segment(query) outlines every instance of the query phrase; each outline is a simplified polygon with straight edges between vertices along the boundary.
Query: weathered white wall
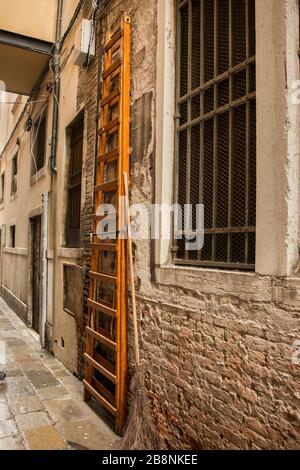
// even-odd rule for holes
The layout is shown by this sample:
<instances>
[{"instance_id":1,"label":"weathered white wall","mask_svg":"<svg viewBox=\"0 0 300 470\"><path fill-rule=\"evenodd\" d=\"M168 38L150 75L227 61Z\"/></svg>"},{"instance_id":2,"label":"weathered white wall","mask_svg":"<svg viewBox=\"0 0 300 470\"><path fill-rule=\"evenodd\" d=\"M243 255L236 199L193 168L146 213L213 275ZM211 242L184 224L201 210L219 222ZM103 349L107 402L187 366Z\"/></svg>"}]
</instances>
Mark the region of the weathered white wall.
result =
<instances>
[{"instance_id":1,"label":"weathered white wall","mask_svg":"<svg viewBox=\"0 0 300 470\"><path fill-rule=\"evenodd\" d=\"M18 118L24 107L27 97L9 93L5 92L0 92L0 153L1 153L9 137Z\"/></svg>"},{"instance_id":2,"label":"weathered white wall","mask_svg":"<svg viewBox=\"0 0 300 470\"><path fill-rule=\"evenodd\" d=\"M261 0L256 2L257 8L257 151L257 230L256 271L261 274L284 275L291 275L298 262L299 228L299 150L300 107L292 104L292 82L299 79L299 61L297 52L299 47L299 26L298 1L294 0L285 1Z\"/></svg>"},{"instance_id":3,"label":"weathered white wall","mask_svg":"<svg viewBox=\"0 0 300 470\"><path fill-rule=\"evenodd\" d=\"M25 113L21 118L13 134L9 139L3 151L0 162L0 173L5 172L5 181L4 202L0 207L0 226L5 225L5 244L2 248L2 285L16 297L15 302L28 306L31 288L28 275L30 250L29 229L29 218L32 211L42 206L42 193L50 191L50 175L48 170L48 165L50 153L50 146L46 144L45 171L32 181L31 174L32 157L31 153L34 137L34 129L30 132L24 132L24 124L29 115ZM32 105L32 115L33 121L39 118L41 111L46 112L46 105L48 105L47 130L49 136L51 125L51 101L43 83L40 97L43 101ZM18 151L18 174L17 181L18 189L16 194L11 196L12 158ZM15 106L14 115L8 110L9 129L13 129L23 108L22 104ZM16 245L14 249L9 246L9 226L16 224ZM30 321L30 312L27 312L25 320ZM21 98L17 96L17 100L22 102ZM17 139L21 141L17 146ZM5 136L4 142L7 140Z\"/></svg>"}]
</instances>

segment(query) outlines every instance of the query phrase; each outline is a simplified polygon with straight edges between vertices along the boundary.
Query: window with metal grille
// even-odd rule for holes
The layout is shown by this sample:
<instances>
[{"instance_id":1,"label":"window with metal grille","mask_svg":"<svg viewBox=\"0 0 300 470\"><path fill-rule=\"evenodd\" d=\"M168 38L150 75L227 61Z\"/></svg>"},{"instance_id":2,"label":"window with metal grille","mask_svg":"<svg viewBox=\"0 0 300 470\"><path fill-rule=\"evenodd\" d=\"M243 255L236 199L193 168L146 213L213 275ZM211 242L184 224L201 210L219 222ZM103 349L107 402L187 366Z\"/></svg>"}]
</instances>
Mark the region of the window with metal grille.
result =
<instances>
[{"instance_id":1,"label":"window with metal grille","mask_svg":"<svg viewBox=\"0 0 300 470\"><path fill-rule=\"evenodd\" d=\"M69 166L68 185L67 189L68 195L68 200L66 224L66 246L71 247L80 247L80 225L81 203L81 190L82 168L83 140L83 134L84 124L83 113L81 113L67 130L70 144L70 157Z\"/></svg>"},{"instance_id":2,"label":"window with metal grille","mask_svg":"<svg viewBox=\"0 0 300 470\"><path fill-rule=\"evenodd\" d=\"M16 245L16 227L17 226L13 225L11 227L10 225L9 236L9 247L10 247L14 248Z\"/></svg>"},{"instance_id":3,"label":"window with metal grille","mask_svg":"<svg viewBox=\"0 0 300 470\"><path fill-rule=\"evenodd\" d=\"M0 204L3 204L4 202L5 186L5 173L4 171L1 175L1 180L0 197Z\"/></svg>"},{"instance_id":4,"label":"window with metal grille","mask_svg":"<svg viewBox=\"0 0 300 470\"><path fill-rule=\"evenodd\" d=\"M12 164L11 183L11 195L14 195L17 191L17 186L18 180L17 182L18 170L18 153L16 153L12 159Z\"/></svg>"},{"instance_id":5,"label":"window with metal grille","mask_svg":"<svg viewBox=\"0 0 300 470\"><path fill-rule=\"evenodd\" d=\"M40 116L34 125L34 144L33 151L32 166L31 175L33 175L43 168L45 164L46 142L46 122L47 124L46 114Z\"/></svg>"},{"instance_id":6,"label":"window with metal grille","mask_svg":"<svg viewBox=\"0 0 300 470\"><path fill-rule=\"evenodd\" d=\"M177 81L176 100L177 106L175 195L179 205L192 204L194 209L196 204L204 204L204 247L198 251L187 251L184 239L175 241L174 254L175 262L181 264L207 266L235 269L254 269L255 263L256 183L256 98L255 31L255 0L177 0ZM196 228L195 214L193 214L193 229Z\"/></svg>"}]
</instances>

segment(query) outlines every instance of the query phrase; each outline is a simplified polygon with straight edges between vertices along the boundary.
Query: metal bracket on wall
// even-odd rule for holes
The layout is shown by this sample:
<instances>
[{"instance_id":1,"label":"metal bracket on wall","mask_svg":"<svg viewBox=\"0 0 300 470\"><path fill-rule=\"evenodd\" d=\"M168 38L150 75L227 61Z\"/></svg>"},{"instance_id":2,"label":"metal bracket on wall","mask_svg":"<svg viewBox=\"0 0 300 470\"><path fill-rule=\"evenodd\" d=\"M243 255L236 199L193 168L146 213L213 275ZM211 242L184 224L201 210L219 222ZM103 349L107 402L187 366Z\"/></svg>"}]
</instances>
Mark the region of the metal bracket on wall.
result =
<instances>
[{"instance_id":1,"label":"metal bracket on wall","mask_svg":"<svg viewBox=\"0 0 300 470\"><path fill-rule=\"evenodd\" d=\"M92 239L92 255L90 277L90 292L88 302L89 314L85 357L86 361L86 370L84 382L85 401L93 397L114 417L116 433L121 434L125 423L126 407L127 338L127 264L126 241L119 236L124 224L120 198L124 195L123 171L129 173L130 135L130 43L131 27L129 18L123 14L117 29L107 39L104 51L104 62L102 76L102 91L99 133L99 151L96 161L94 223ZM116 210L117 220L117 228L114 239L111 238L111 233L107 232L107 238L103 239L103 232L100 239L96 234L102 231L97 229L101 220L97 214L97 210L103 204L113 204Z\"/></svg>"}]
</instances>

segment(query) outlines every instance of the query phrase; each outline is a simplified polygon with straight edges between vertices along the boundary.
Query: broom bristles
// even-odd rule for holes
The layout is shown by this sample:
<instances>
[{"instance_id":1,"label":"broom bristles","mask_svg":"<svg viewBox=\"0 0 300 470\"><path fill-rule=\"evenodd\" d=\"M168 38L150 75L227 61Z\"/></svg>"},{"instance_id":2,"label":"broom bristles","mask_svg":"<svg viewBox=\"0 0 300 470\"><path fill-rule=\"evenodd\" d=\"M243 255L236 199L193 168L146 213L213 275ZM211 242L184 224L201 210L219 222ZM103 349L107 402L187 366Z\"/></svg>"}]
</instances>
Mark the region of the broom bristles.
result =
<instances>
[{"instance_id":1,"label":"broom bristles","mask_svg":"<svg viewBox=\"0 0 300 470\"><path fill-rule=\"evenodd\" d=\"M132 379L131 385L130 389L133 397L130 405L130 409L125 428L125 432L121 440L118 445L118 450L159 450L163 449L163 441L158 431L154 425L151 417L149 414L149 400L145 392L144 375L143 367L141 366L136 371Z\"/></svg>"}]
</instances>

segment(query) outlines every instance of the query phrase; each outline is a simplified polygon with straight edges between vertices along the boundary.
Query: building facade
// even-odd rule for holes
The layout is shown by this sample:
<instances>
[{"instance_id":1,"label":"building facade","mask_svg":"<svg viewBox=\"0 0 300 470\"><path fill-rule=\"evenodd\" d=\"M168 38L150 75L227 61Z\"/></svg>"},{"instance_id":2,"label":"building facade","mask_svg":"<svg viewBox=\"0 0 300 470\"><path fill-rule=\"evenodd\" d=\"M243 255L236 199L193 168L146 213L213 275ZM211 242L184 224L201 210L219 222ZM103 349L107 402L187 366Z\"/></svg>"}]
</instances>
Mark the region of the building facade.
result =
<instances>
[{"instance_id":1,"label":"building facade","mask_svg":"<svg viewBox=\"0 0 300 470\"><path fill-rule=\"evenodd\" d=\"M92 228L95 163L97 153L103 52L108 32L113 30L121 14L125 11L131 20L131 203L145 206L204 203L204 247L188 252L185 240L176 240L169 214L161 210L159 237L135 240L135 269L142 356L146 366L146 383L153 409L154 419L169 448L242 449L299 448L299 301L300 297L299 260L299 148L300 139L298 91L299 71L299 5L297 0L130 0L98 2L65 0L57 22L59 49L51 47L47 64L30 89L8 81L8 92L31 94L24 108L20 97L12 97L13 105L1 104L1 119L14 121L2 139L0 224L1 228L1 295L40 336L42 344L79 377L83 377ZM76 53L83 19L90 19L94 28L89 41L95 40L95 55L90 52L80 66ZM129 314L129 374L130 379L132 351L131 319ZM54 32L45 40L55 43Z\"/></svg>"}]
</instances>

